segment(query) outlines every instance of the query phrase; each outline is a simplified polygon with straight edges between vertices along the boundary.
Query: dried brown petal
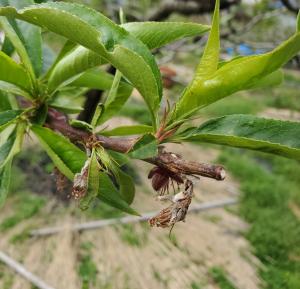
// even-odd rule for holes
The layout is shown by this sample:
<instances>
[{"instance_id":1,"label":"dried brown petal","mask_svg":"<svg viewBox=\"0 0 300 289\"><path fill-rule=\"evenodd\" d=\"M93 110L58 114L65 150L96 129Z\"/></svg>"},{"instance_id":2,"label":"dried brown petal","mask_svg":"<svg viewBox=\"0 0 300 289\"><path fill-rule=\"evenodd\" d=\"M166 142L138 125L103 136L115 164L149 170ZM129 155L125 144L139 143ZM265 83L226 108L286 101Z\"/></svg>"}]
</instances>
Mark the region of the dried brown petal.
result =
<instances>
[{"instance_id":1,"label":"dried brown petal","mask_svg":"<svg viewBox=\"0 0 300 289\"><path fill-rule=\"evenodd\" d=\"M85 196L86 192L87 192L88 182L88 173L89 169L90 159L88 159L82 169L80 173L75 174L74 179L74 181L71 196L73 196L76 200L80 199Z\"/></svg>"}]
</instances>

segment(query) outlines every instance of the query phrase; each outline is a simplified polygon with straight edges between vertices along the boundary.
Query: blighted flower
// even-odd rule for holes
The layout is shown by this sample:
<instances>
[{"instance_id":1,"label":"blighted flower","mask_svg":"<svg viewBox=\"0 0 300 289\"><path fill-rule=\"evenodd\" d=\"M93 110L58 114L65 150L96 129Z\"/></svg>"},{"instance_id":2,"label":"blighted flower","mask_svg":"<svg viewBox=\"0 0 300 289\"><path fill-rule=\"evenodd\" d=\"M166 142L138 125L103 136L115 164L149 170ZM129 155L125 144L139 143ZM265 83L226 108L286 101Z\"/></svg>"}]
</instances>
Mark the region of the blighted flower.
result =
<instances>
[{"instance_id":1,"label":"blighted flower","mask_svg":"<svg viewBox=\"0 0 300 289\"><path fill-rule=\"evenodd\" d=\"M170 206L164 209L156 216L150 219L149 222L151 226L161 227L164 228L172 226L176 223L181 221L185 221L185 218L193 196L193 184L190 180L185 180L185 190L173 196L168 198L172 203ZM166 195L163 199L167 199Z\"/></svg>"},{"instance_id":2,"label":"blighted flower","mask_svg":"<svg viewBox=\"0 0 300 289\"><path fill-rule=\"evenodd\" d=\"M152 180L152 186L154 190L159 192L160 196L166 194L164 193L169 192L169 189L171 183L175 192L174 183L174 182L178 185L183 184L183 180L180 174L176 174L170 171L156 166L156 167L152 168L148 175L148 178Z\"/></svg>"},{"instance_id":3,"label":"blighted flower","mask_svg":"<svg viewBox=\"0 0 300 289\"><path fill-rule=\"evenodd\" d=\"M86 194L88 186L88 176L90 161L90 159L88 159L82 168L80 173L75 174L74 179L73 187L72 191L71 196L73 196L75 200L77 200L83 198Z\"/></svg>"}]
</instances>

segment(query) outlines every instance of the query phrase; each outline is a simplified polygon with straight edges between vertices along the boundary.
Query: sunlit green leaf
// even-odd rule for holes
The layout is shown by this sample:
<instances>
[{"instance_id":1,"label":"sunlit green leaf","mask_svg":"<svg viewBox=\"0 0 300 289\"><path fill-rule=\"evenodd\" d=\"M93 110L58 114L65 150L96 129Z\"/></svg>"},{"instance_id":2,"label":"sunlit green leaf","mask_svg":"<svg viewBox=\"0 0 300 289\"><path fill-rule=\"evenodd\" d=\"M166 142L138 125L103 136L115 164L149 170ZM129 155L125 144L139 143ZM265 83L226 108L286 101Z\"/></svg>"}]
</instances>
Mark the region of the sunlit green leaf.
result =
<instances>
[{"instance_id":1,"label":"sunlit green leaf","mask_svg":"<svg viewBox=\"0 0 300 289\"><path fill-rule=\"evenodd\" d=\"M130 126L123 126L117 127L111 130L103 131L100 132L101 135L110 136L118 136L135 135L144 134L153 132L153 128L152 126L144 125L132 125Z\"/></svg>"},{"instance_id":2,"label":"sunlit green leaf","mask_svg":"<svg viewBox=\"0 0 300 289\"><path fill-rule=\"evenodd\" d=\"M131 22L120 25L133 35L147 45L149 49L157 48L175 41L182 38L186 37L199 36L210 30L210 26L195 23L179 22Z\"/></svg>"},{"instance_id":3,"label":"sunlit green leaf","mask_svg":"<svg viewBox=\"0 0 300 289\"><path fill-rule=\"evenodd\" d=\"M300 160L300 122L295 122L267 119L249 115L230 115L219 118L212 119L203 124L198 128L191 128L181 134L177 138L177 140L192 142L206 142L250 149L281 155L293 159Z\"/></svg>"},{"instance_id":4,"label":"sunlit green leaf","mask_svg":"<svg viewBox=\"0 0 300 289\"><path fill-rule=\"evenodd\" d=\"M1 51L0 52L0 82L1 80L0 89L1 89L5 91L11 90L10 87L15 87L15 89L19 89L21 91L25 91L24 93L28 96L31 89L31 84L30 79L28 75L21 65L18 64L14 61L11 58Z\"/></svg>"},{"instance_id":5,"label":"sunlit green leaf","mask_svg":"<svg viewBox=\"0 0 300 289\"><path fill-rule=\"evenodd\" d=\"M176 110L172 118L172 122L176 120L182 120L189 117L200 109L222 98L241 90L254 88L261 82L265 81L267 76L273 73L281 67L295 55L300 51L300 33L296 33L286 41L273 50L265 54L243 57L239 57L223 65L214 73L205 77L198 81L194 81L192 87L188 87L176 106Z\"/></svg>"}]
</instances>

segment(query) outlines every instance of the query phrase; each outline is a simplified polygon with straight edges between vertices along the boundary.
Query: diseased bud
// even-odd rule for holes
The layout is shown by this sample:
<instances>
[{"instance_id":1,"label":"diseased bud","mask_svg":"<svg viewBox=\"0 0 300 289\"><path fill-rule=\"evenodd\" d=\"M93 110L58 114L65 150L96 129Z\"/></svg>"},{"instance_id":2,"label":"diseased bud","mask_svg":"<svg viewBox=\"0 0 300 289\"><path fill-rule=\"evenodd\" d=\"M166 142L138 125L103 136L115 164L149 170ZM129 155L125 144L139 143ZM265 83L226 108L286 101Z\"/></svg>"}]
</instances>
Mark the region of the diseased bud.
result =
<instances>
[{"instance_id":1,"label":"diseased bud","mask_svg":"<svg viewBox=\"0 0 300 289\"><path fill-rule=\"evenodd\" d=\"M86 194L88 186L88 175L89 169L90 159L88 159L82 168L80 173L75 174L74 179L73 187L72 191L71 196L73 196L75 200L77 200L83 198Z\"/></svg>"},{"instance_id":2,"label":"diseased bud","mask_svg":"<svg viewBox=\"0 0 300 289\"><path fill-rule=\"evenodd\" d=\"M175 182L178 186L183 183L183 180L181 175L180 174L176 174L170 171L156 166L156 167L152 168L148 175L148 179L152 179L152 186L154 190L159 192L160 196L166 194L164 193L169 192L169 189L171 183L175 192L174 183Z\"/></svg>"}]
</instances>

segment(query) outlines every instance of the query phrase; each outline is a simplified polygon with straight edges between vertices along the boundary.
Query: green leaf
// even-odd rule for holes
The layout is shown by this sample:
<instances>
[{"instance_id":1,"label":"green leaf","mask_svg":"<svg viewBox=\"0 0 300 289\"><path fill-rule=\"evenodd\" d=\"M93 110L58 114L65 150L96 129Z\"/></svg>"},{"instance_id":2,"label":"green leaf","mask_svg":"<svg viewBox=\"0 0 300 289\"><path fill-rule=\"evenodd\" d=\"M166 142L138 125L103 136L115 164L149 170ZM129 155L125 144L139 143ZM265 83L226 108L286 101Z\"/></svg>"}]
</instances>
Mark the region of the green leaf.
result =
<instances>
[{"instance_id":1,"label":"green leaf","mask_svg":"<svg viewBox=\"0 0 300 289\"><path fill-rule=\"evenodd\" d=\"M104 61L102 57L94 52L83 47L81 46L73 49L68 53L59 61L57 63L49 76L48 84L48 88L50 95L56 90L73 82L79 78L82 73L89 69L104 63Z\"/></svg>"},{"instance_id":2,"label":"green leaf","mask_svg":"<svg viewBox=\"0 0 300 289\"><path fill-rule=\"evenodd\" d=\"M5 92L0 90L0 112L10 110L12 109L11 104L9 99L9 95Z\"/></svg>"},{"instance_id":3,"label":"green leaf","mask_svg":"<svg viewBox=\"0 0 300 289\"><path fill-rule=\"evenodd\" d=\"M82 129L92 132L90 131L93 131L93 127L88 123L87 122L74 119L70 119L69 122L71 126Z\"/></svg>"},{"instance_id":4,"label":"green leaf","mask_svg":"<svg viewBox=\"0 0 300 289\"><path fill-rule=\"evenodd\" d=\"M24 123L19 123L12 133L11 133L6 141L0 148L0 169L2 169L6 164L12 160L14 156L20 152L22 145L26 128L26 124Z\"/></svg>"},{"instance_id":5,"label":"green leaf","mask_svg":"<svg viewBox=\"0 0 300 289\"><path fill-rule=\"evenodd\" d=\"M195 79L192 83L192 87L194 82L199 81L200 79L208 77L214 73L217 69L219 61L220 46L219 25L219 19L220 1L216 0L215 4L215 8L212 22L212 26L207 43L206 44L204 52L196 71Z\"/></svg>"},{"instance_id":6,"label":"green leaf","mask_svg":"<svg viewBox=\"0 0 300 289\"><path fill-rule=\"evenodd\" d=\"M109 205L118 209L124 212L134 215L140 215L135 210L130 207L129 206L126 201L124 201L122 197L112 182L110 178L106 173L100 172L99 175L100 179L100 183L99 190L98 198Z\"/></svg>"},{"instance_id":7,"label":"green leaf","mask_svg":"<svg viewBox=\"0 0 300 289\"><path fill-rule=\"evenodd\" d=\"M147 45L149 49L157 48L175 41L185 37L190 37L197 36L201 35L210 30L210 26L195 23L177 22L132 22L120 25L124 28L134 36L140 40Z\"/></svg>"},{"instance_id":8,"label":"green leaf","mask_svg":"<svg viewBox=\"0 0 300 289\"><path fill-rule=\"evenodd\" d=\"M35 110L32 119L31 117L31 122L35 124L40 125L42 126L45 122L47 117L48 111L48 105L45 103L40 106L40 107Z\"/></svg>"},{"instance_id":9,"label":"green leaf","mask_svg":"<svg viewBox=\"0 0 300 289\"><path fill-rule=\"evenodd\" d=\"M26 50L29 57L34 70L37 77L41 74L42 68L42 47L41 28L38 27L23 21L17 20L9 20L14 23L13 28L14 26L15 30L23 44ZM34 0L9 0L9 5L14 7L17 9L21 9L27 6L34 4Z\"/></svg>"},{"instance_id":10,"label":"green leaf","mask_svg":"<svg viewBox=\"0 0 300 289\"><path fill-rule=\"evenodd\" d=\"M276 86L282 83L284 77L283 72L281 69L279 69L274 72L260 79L254 83L253 83L246 89L252 89L265 88L269 87Z\"/></svg>"},{"instance_id":11,"label":"green leaf","mask_svg":"<svg viewBox=\"0 0 300 289\"><path fill-rule=\"evenodd\" d=\"M176 139L180 141L197 142L206 142L256 150L275 154L298 160L300 160L300 122L293 122L269 119L261 118L250 115L231 115L209 120L198 128L192 128L180 134Z\"/></svg>"},{"instance_id":12,"label":"green leaf","mask_svg":"<svg viewBox=\"0 0 300 289\"><path fill-rule=\"evenodd\" d=\"M78 148L67 139L61 135L57 134L50 129L35 125L30 128L38 138L42 146L50 157L57 168L66 176L72 181L74 177L74 174L80 172L80 171L86 160L86 154Z\"/></svg>"},{"instance_id":13,"label":"green leaf","mask_svg":"<svg viewBox=\"0 0 300 289\"><path fill-rule=\"evenodd\" d=\"M22 113L22 110L6 110L8 111L0 112L0 133L3 130L14 121L15 121L18 116Z\"/></svg>"},{"instance_id":14,"label":"green leaf","mask_svg":"<svg viewBox=\"0 0 300 289\"><path fill-rule=\"evenodd\" d=\"M80 200L80 207L83 211L84 210L88 209L91 202L97 197L100 185L100 176L99 174L100 170L96 155L94 148L93 150L90 159L89 169L88 174L88 186L86 195Z\"/></svg>"},{"instance_id":15,"label":"green leaf","mask_svg":"<svg viewBox=\"0 0 300 289\"><path fill-rule=\"evenodd\" d=\"M46 28L56 33L66 37L70 40L90 49L111 63L136 87L144 98L149 108L154 122L156 122L156 113L158 109L162 93L162 89L160 73L152 55L145 45L140 41L131 35L124 29L114 23L100 13L84 6L72 3L59 3L55 2L32 6L18 11L13 8L5 7L0 9L0 15L15 17Z\"/></svg>"},{"instance_id":16,"label":"green leaf","mask_svg":"<svg viewBox=\"0 0 300 289\"><path fill-rule=\"evenodd\" d=\"M133 202L135 194L135 185L131 176L130 176L120 169L119 168L118 174L118 178L120 189L120 193L124 200L129 204L130 204Z\"/></svg>"},{"instance_id":17,"label":"green leaf","mask_svg":"<svg viewBox=\"0 0 300 289\"><path fill-rule=\"evenodd\" d=\"M109 154L110 156L116 164L120 167L126 164L130 161L130 158L125 154L110 150L106 150Z\"/></svg>"},{"instance_id":18,"label":"green leaf","mask_svg":"<svg viewBox=\"0 0 300 289\"><path fill-rule=\"evenodd\" d=\"M131 158L142 159L150 158L156 156L158 152L157 147L157 141L155 137L151 134L146 134L139 138L139 139L133 146L128 153L128 154Z\"/></svg>"},{"instance_id":19,"label":"green leaf","mask_svg":"<svg viewBox=\"0 0 300 289\"><path fill-rule=\"evenodd\" d=\"M12 161L10 161L1 169L0 170L0 208L3 206L9 192L10 183L11 175L11 167Z\"/></svg>"},{"instance_id":20,"label":"green leaf","mask_svg":"<svg viewBox=\"0 0 300 289\"><path fill-rule=\"evenodd\" d=\"M26 50L15 29L17 29L15 24L12 26L10 22L4 17L0 17L0 23L6 35L15 48L20 57L22 62L25 67L29 77L32 90L32 91L36 92L37 89L36 84L36 79L35 75L30 59ZM1 8L0 6L0 10L3 9L9 9L9 7L5 8L7 7Z\"/></svg>"},{"instance_id":21,"label":"green leaf","mask_svg":"<svg viewBox=\"0 0 300 289\"><path fill-rule=\"evenodd\" d=\"M153 132L153 128L152 126L144 125L134 125L130 126L122 126L115 128L114 129L105 131L101 131L100 134L106 136L118 136L137 135L142 134L149 133Z\"/></svg>"},{"instance_id":22,"label":"green leaf","mask_svg":"<svg viewBox=\"0 0 300 289\"><path fill-rule=\"evenodd\" d=\"M21 65L18 64L14 61L11 58L1 51L0 52L0 80L2 84L0 85L0 89L6 91L10 90L9 87L14 87L17 89L25 91L26 96L29 96L29 93L31 89L31 84L30 79L28 75ZM11 84L13 85L8 85Z\"/></svg>"},{"instance_id":23,"label":"green leaf","mask_svg":"<svg viewBox=\"0 0 300 289\"><path fill-rule=\"evenodd\" d=\"M300 33L297 33L272 51L264 54L237 58L220 67L216 72L195 83L185 91L176 106L175 114L173 114L172 121L177 120L182 120L189 117L200 109L214 102L238 91L255 87L256 83L260 81L283 66L290 59L300 51Z\"/></svg>"},{"instance_id":24,"label":"green leaf","mask_svg":"<svg viewBox=\"0 0 300 289\"><path fill-rule=\"evenodd\" d=\"M11 56L14 51L14 47L10 40L5 36L2 46L1 50L6 54L9 56Z\"/></svg>"}]
</instances>

